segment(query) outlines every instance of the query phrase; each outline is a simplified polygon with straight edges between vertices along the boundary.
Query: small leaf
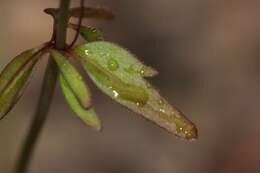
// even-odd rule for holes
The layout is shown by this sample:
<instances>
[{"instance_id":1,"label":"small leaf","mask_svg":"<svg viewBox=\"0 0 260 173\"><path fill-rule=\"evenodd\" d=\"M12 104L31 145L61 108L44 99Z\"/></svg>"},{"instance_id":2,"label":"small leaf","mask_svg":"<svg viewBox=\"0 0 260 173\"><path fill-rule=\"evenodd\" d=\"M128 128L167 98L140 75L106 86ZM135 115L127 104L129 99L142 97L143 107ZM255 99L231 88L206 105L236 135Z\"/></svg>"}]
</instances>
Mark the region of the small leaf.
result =
<instances>
[{"instance_id":1,"label":"small leaf","mask_svg":"<svg viewBox=\"0 0 260 173\"><path fill-rule=\"evenodd\" d=\"M95 28L92 27L80 26L80 34L86 41L91 42L99 40L103 40L103 33ZM69 27L75 30L77 30L78 26L78 25L73 24L69 24Z\"/></svg>"},{"instance_id":2,"label":"small leaf","mask_svg":"<svg viewBox=\"0 0 260 173\"><path fill-rule=\"evenodd\" d=\"M83 107L87 108L91 106L91 95L89 90L82 77L78 72L62 54L55 50L50 50L51 55L53 56L61 72L68 83L71 89L74 93L76 97L79 101Z\"/></svg>"},{"instance_id":3,"label":"small leaf","mask_svg":"<svg viewBox=\"0 0 260 173\"><path fill-rule=\"evenodd\" d=\"M114 17L113 13L109 10L104 8L95 8L85 7L83 11L83 17L88 18L105 19L113 19ZM78 17L76 18L80 17L81 13L81 9L80 7L78 8L71 8L70 11L70 15L73 17Z\"/></svg>"},{"instance_id":4,"label":"small leaf","mask_svg":"<svg viewBox=\"0 0 260 173\"><path fill-rule=\"evenodd\" d=\"M66 80L65 79L61 73L60 78L60 85L62 89L64 95L67 101L71 108L75 113L77 115L88 125L89 125L98 131L100 131L102 127L101 126L101 122L97 115L96 114L93 108L89 108L87 109L81 106L77 99Z\"/></svg>"},{"instance_id":5,"label":"small leaf","mask_svg":"<svg viewBox=\"0 0 260 173\"><path fill-rule=\"evenodd\" d=\"M19 99L23 93L24 89L26 86L27 81L31 74L32 70L34 66L38 60L38 54L36 53L39 49L32 49L24 52L14 58L4 69L1 73L0 76L0 118L2 118L9 112Z\"/></svg>"},{"instance_id":6,"label":"small leaf","mask_svg":"<svg viewBox=\"0 0 260 173\"><path fill-rule=\"evenodd\" d=\"M79 60L94 82L102 91L121 104L136 112L141 114L146 118L178 136L187 139L193 139L197 138L197 130L194 124L185 117L182 113L172 106L163 98L159 94L156 89L143 78L147 74L152 74L155 72L136 59L133 55L126 51L122 48L111 43L103 42L95 42L75 47L72 54ZM143 70L146 72L141 72Z\"/></svg>"}]
</instances>

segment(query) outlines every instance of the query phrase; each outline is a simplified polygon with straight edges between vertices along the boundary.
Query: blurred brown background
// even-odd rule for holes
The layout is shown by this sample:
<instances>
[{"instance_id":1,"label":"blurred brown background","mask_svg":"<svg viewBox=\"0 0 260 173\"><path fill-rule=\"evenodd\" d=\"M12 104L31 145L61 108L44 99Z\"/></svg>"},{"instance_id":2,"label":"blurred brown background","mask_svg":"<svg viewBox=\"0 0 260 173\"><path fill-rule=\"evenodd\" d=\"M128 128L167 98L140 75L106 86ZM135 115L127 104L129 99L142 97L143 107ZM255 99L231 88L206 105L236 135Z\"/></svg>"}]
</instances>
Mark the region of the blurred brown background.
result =
<instances>
[{"instance_id":1,"label":"blurred brown background","mask_svg":"<svg viewBox=\"0 0 260 173\"><path fill-rule=\"evenodd\" d=\"M113 102L96 89L94 85L90 84L96 109L102 120L104 128L102 133L98 133L87 127L70 111L57 86L57 91L48 120L42 133L30 167L30 173L167 173L260 173L260 115L260 72L259 68L260 28L259 11L260 1L250 0L233 0L227 1L193 0L140 0L122 1L86 0L86 5L110 7L115 13L117 18L113 21L99 21L89 20L84 22L100 28L106 33L106 39L118 43L127 48L143 60L160 71L160 75L151 80L168 100L183 110L192 121L196 123L199 130L199 140L192 142L182 141L169 134L130 111ZM13 57L22 51L33 47L49 40L52 30L52 19L42 11L47 7L58 7L58 0L1 0L0 11L0 63L2 67ZM0 122L0 172L7 173L11 171L27 130L37 101L44 68L47 61L43 61L36 72L26 93L8 117ZM74 7L79 1L72 1Z\"/></svg>"}]
</instances>

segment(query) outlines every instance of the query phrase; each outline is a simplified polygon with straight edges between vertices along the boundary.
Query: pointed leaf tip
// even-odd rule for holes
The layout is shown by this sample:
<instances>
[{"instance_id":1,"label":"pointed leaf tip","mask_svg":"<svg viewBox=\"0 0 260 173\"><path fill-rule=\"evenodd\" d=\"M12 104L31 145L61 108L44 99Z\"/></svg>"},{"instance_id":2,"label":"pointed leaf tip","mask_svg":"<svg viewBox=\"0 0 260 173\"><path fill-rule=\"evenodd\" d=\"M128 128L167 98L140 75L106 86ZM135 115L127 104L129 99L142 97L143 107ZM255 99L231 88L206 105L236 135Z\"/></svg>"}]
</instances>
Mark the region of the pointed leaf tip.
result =
<instances>
[{"instance_id":1,"label":"pointed leaf tip","mask_svg":"<svg viewBox=\"0 0 260 173\"><path fill-rule=\"evenodd\" d=\"M35 53L39 50L37 49L33 49L25 51L24 52L17 56L10 62L8 64L1 73L0 76L0 119L2 119L12 108L17 102L23 93L24 90L26 86L26 84L30 76L34 66L38 60L38 55L40 54Z\"/></svg>"},{"instance_id":2,"label":"pointed leaf tip","mask_svg":"<svg viewBox=\"0 0 260 173\"><path fill-rule=\"evenodd\" d=\"M60 53L56 50L50 50L50 52L53 57L57 63L60 70L71 89L74 93L76 97L82 105L83 107L87 108L91 106L91 95L89 89L84 81L82 76L79 73L67 59Z\"/></svg>"},{"instance_id":3,"label":"pointed leaf tip","mask_svg":"<svg viewBox=\"0 0 260 173\"><path fill-rule=\"evenodd\" d=\"M142 115L147 119L153 122L179 137L189 140L197 138L197 130L194 124L190 121L179 111L168 103L151 84L146 81L143 77L152 76L157 73L138 61L135 57L124 49L111 43L100 41L78 46L73 49L73 53L76 59L77 58L97 86L101 90L117 102ZM145 73L141 71L145 69Z\"/></svg>"},{"instance_id":4,"label":"pointed leaf tip","mask_svg":"<svg viewBox=\"0 0 260 173\"><path fill-rule=\"evenodd\" d=\"M92 127L96 130L99 131L101 131L102 127L101 122L93 108L89 108L87 109L83 107L82 106L79 102L75 96L74 92L71 89L68 83L63 75L61 74L59 78L60 78L59 82L67 102L70 106L73 111L83 122Z\"/></svg>"}]
</instances>

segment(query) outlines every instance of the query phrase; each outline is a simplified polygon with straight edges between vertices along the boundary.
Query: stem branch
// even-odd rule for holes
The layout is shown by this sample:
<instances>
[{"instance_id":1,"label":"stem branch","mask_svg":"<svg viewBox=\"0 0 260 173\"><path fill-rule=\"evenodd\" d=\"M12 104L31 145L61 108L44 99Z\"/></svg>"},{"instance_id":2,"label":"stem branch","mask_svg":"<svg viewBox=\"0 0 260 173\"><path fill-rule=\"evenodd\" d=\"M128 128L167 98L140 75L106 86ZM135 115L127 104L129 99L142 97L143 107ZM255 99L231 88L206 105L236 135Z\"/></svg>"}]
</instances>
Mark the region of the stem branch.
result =
<instances>
[{"instance_id":1,"label":"stem branch","mask_svg":"<svg viewBox=\"0 0 260 173\"><path fill-rule=\"evenodd\" d=\"M54 60L50 56L44 77L40 96L35 114L30 127L29 132L27 136L18 160L17 166L14 173L26 173L28 168L29 163L31 159L36 143L47 116L51 103L53 96L56 84L58 73L57 65ZM60 8L59 12L58 17L55 21L55 49L65 49L66 45L66 36L67 24L69 19L69 15L68 11L69 11L70 0L60 0Z\"/></svg>"}]
</instances>

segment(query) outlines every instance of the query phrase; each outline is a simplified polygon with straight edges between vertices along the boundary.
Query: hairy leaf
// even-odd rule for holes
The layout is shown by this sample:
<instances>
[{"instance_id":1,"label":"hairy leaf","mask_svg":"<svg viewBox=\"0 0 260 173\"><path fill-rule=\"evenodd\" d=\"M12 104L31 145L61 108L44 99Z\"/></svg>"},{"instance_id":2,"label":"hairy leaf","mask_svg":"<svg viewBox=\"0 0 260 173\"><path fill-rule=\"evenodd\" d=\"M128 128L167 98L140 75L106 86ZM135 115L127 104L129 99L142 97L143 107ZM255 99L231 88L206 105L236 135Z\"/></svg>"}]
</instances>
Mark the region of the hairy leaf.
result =
<instances>
[{"instance_id":1,"label":"hairy leaf","mask_svg":"<svg viewBox=\"0 0 260 173\"><path fill-rule=\"evenodd\" d=\"M156 75L154 70L141 63L132 55L122 48L111 43L99 41L75 47L72 54L79 60L94 82L102 91L121 104L136 112L141 114L148 119L178 136L187 139L195 139L197 136L197 130L194 124L185 117L182 113L172 106L163 98L160 95L155 88L142 77Z\"/></svg>"},{"instance_id":2,"label":"hairy leaf","mask_svg":"<svg viewBox=\"0 0 260 173\"><path fill-rule=\"evenodd\" d=\"M91 106L91 95L89 90L82 77L79 73L73 66L62 54L55 50L50 50L51 54L54 58L61 72L68 83L75 96L79 101L83 107L87 108Z\"/></svg>"},{"instance_id":3,"label":"hairy leaf","mask_svg":"<svg viewBox=\"0 0 260 173\"><path fill-rule=\"evenodd\" d=\"M36 62L38 61L37 54L38 49L32 49L24 52L14 58L4 69L1 73L0 76L0 118L3 118L12 108L19 99L22 94L25 87L28 79Z\"/></svg>"},{"instance_id":4,"label":"hairy leaf","mask_svg":"<svg viewBox=\"0 0 260 173\"><path fill-rule=\"evenodd\" d=\"M97 8L85 7L83 11L83 17L88 18L105 19L113 19L114 17L113 13L109 10L104 8ZM73 17L80 17L81 12L81 8L80 7L78 8L74 8L70 9L70 15Z\"/></svg>"},{"instance_id":5,"label":"hairy leaf","mask_svg":"<svg viewBox=\"0 0 260 173\"><path fill-rule=\"evenodd\" d=\"M68 83L65 79L65 78L62 73L60 76L60 85L62 89L64 95L67 101L71 108L75 113L77 115L88 125L99 131L101 130L101 122L97 115L96 114L93 108L89 108L87 109L83 107L82 106L79 102L74 93L71 89Z\"/></svg>"},{"instance_id":6,"label":"hairy leaf","mask_svg":"<svg viewBox=\"0 0 260 173\"><path fill-rule=\"evenodd\" d=\"M84 26L80 26L80 34L86 41L91 42L99 40L103 40L103 33L95 28L91 27ZM68 26L73 29L76 30L77 30L78 26L78 25L73 24L69 24Z\"/></svg>"}]
</instances>

